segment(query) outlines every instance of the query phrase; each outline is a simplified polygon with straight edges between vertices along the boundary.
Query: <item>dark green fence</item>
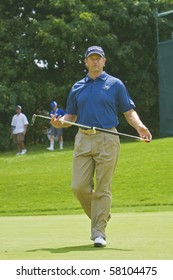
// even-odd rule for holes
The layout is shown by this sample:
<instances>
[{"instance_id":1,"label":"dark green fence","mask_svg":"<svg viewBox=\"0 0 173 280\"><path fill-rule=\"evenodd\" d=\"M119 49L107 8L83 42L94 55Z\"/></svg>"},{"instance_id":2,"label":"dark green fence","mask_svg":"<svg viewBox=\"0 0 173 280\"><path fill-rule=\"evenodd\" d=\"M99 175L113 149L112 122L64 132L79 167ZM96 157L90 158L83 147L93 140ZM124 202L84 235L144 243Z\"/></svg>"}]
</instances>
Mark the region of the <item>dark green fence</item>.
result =
<instances>
[{"instance_id":1,"label":"dark green fence","mask_svg":"<svg viewBox=\"0 0 173 280\"><path fill-rule=\"evenodd\" d=\"M156 8L156 20L157 40L158 62L158 67L159 89L159 104L160 126L160 136L163 137L173 136L173 10L168 11L160 13L159 14ZM164 20L161 18L165 17Z\"/></svg>"},{"instance_id":2,"label":"dark green fence","mask_svg":"<svg viewBox=\"0 0 173 280\"><path fill-rule=\"evenodd\" d=\"M158 63L159 85L159 102L160 122L160 136L165 137L169 136L173 136L173 40L168 40L170 41L163 42L158 44Z\"/></svg>"}]
</instances>

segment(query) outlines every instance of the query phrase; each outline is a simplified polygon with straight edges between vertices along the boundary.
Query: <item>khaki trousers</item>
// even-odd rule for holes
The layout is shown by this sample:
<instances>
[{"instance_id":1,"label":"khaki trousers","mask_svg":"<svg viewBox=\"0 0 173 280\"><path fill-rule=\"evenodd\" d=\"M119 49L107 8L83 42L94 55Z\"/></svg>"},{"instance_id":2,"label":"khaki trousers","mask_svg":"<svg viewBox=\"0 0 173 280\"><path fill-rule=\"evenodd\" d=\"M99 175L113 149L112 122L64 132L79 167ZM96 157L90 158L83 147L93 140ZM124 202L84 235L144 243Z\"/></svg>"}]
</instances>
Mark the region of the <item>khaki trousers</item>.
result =
<instances>
[{"instance_id":1,"label":"khaki trousers","mask_svg":"<svg viewBox=\"0 0 173 280\"><path fill-rule=\"evenodd\" d=\"M79 131L75 138L75 145L73 159L73 164L72 187L74 193L88 217L91 219L91 239L94 239L98 236L106 237L105 231L110 212L112 193L111 195L112 179L113 175L118 158L119 154L120 146L119 137L117 136L102 132L97 132L96 134L90 135L83 134Z\"/></svg>"}]
</instances>

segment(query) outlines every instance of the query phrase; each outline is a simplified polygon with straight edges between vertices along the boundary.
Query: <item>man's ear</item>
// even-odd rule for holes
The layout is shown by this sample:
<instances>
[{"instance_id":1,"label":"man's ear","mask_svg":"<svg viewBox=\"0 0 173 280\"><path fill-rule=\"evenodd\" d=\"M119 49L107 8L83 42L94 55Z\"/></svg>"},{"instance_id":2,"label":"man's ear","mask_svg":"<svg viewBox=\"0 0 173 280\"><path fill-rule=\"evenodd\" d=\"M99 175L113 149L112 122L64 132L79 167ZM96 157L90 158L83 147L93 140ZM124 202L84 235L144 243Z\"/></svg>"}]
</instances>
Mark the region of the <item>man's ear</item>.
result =
<instances>
[{"instance_id":1,"label":"man's ear","mask_svg":"<svg viewBox=\"0 0 173 280\"><path fill-rule=\"evenodd\" d=\"M84 59L85 66L88 67L87 63L87 59Z\"/></svg>"}]
</instances>

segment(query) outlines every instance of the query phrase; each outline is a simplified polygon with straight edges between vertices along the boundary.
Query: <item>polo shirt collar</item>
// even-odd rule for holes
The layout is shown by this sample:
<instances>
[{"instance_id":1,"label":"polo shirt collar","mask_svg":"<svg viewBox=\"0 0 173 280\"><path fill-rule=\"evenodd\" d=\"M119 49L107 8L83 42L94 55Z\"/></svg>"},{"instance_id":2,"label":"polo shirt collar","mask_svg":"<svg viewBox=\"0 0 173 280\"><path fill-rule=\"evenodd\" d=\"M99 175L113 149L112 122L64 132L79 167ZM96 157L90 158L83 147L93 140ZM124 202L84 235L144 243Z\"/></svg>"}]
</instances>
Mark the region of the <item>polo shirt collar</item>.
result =
<instances>
[{"instance_id":1,"label":"polo shirt collar","mask_svg":"<svg viewBox=\"0 0 173 280\"><path fill-rule=\"evenodd\" d=\"M104 70L101 75L98 77L96 77L102 80L106 80L107 76L107 74ZM88 73L85 78L85 82L87 82L91 80L93 80L89 77Z\"/></svg>"}]
</instances>

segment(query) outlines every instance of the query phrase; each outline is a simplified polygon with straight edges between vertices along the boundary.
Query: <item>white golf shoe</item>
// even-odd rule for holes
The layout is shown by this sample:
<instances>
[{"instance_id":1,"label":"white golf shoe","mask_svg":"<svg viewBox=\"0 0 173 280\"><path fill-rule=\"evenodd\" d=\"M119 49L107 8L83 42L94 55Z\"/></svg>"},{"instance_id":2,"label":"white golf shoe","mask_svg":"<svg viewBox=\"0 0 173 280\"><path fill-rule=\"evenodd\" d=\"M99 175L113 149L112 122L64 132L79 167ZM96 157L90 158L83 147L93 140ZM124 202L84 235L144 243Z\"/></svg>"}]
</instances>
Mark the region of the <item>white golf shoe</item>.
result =
<instances>
[{"instance_id":1,"label":"white golf shoe","mask_svg":"<svg viewBox=\"0 0 173 280\"><path fill-rule=\"evenodd\" d=\"M54 148L50 147L48 147L47 150L52 151L54 151Z\"/></svg>"},{"instance_id":2,"label":"white golf shoe","mask_svg":"<svg viewBox=\"0 0 173 280\"><path fill-rule=\"evenodd\" d=\"M23 149L20 154L22 155L26 154L27 150L25 149Z\"/></svg>"},{"instance_id":3,"label":"white golf shoe","mask_svg":"<svg viewBox=\"0 0 173 280\"><path fill-rule=\"evenodd\" d=\"M101 236L99 236L95 238L94 243L94 247L106 247L106 240Z\"/></svg>"}]
</instances>

